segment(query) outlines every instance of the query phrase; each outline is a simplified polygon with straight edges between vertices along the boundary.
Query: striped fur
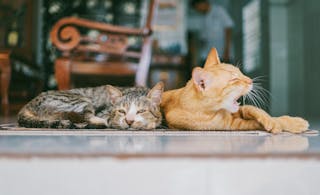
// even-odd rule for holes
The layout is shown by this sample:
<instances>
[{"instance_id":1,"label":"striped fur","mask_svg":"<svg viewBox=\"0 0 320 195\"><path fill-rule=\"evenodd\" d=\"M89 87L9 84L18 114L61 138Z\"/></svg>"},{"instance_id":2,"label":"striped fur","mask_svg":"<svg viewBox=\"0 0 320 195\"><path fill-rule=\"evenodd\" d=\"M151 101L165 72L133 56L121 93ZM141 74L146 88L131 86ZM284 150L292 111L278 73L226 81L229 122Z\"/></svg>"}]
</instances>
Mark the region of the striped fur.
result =
<instances>
[{"instance_id":1,"label":"striped fur","mask_svg":"<svg viewBox=\"0 0 320 195\"><path fill-rule=\"evenodd\" d=\"M123 95L114 102L113 107L107 114L102 112L97 114L97 116L104 118L109 115L109 123L111 127L119 129L143 129L147 130L150 129L154 129L160 125L162 121L162 115L160 111L160 106L161 98L163 90L163 83L159 83L150 90L146 88L142 87L128 88L121 88L120 90Z\"/></svg>"},{"instance_id":2,"label":"striped fur","mask_svg":"<svg viewBox=\"0 0 320 195\"><path fill-rule=\"evenodd\" d=\"M44 92L32 100L22 108L18 114L18 122L19 126L33 128L61 128L65 129L82 128L104 128L111 127L116 123L114 117L116 117L115 113L118 105L129 104L134 101L137 105L143 106L152 105L153 107L149 109L155 112L155 110L159 110L159 104L152 104L151 96L148 97L149 89L141 87L123 88L116 88L109 85L97 87L73 89L65 91L52 91ZM114 127L123 129L126 127L116 125ZM144 127L137 126L138 130ZM142 104L142 102L149 102L149 104L146 103ZM131 128L135 127L132 123ZM161 91L160 96L161 99L162 90ZM161 89L163 88L161 83ZM161 121L161 115L159 120ZM110 123L111 120L114 123Z\"/></svg>"}]
</instances>

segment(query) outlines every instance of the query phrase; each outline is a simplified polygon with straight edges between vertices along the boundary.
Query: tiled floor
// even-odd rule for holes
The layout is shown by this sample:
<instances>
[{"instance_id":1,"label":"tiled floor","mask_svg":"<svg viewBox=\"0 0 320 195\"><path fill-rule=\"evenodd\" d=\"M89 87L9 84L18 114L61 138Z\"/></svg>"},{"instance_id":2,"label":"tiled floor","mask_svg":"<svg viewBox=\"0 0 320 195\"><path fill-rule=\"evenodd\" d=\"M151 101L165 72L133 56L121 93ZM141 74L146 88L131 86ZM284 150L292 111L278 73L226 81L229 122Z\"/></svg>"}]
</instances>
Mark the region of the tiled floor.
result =
<instances>
[{"instance_id":1,"label":"tiled floor","mask_svg":"<svg viewBox=\"0 0 320 195\"><path fill-rule=\"evenodd\" d=\"M2 125L0 132L0 194L9 194L13 195L24 194L70 194L84 195L89 194L103 194L180 195L228 195L232 194L243 195L251 195L288 194L292 195L309 194L318 194L318 182L320 178L320 137L317 131L312 131L302 134L293 134L285 133L274 135L261 131L241 132L213 131L116 131L112 130L98 131L58 131L34 129L30 130ZM1 122L14 122L16 118L12 117ZM317 123L312 123L315 128Z\"/></svg>"},{"instance_id":2,"label":"tiled floor","mask_svg":"<svg viewBox=\"0 0 320 195\"><path fill-rule=\"evenodd\" d=\"M320 158L320 137L317 131L309 131L303 134L296 134L284 133L277 135L273 135L263 131L179 131L167 130L145 131L88 130L82 130L78 131L70 130L62 130L56 131L52 130L26 129L2 125L2 130L0 130L0 156L16 157L14 156L23 157L35 156L42 157L66 157L70 156L91 157L95 157L99 156L124 158L133 157L229 157L274 157L313 158Z\"/></svg>"},{"instance_id":3,"label":"tiled floor","mask_svg":"<svg viewBox=\"0 0 320 195\"><path fill-rule=\"evenodd\" d=\"M16 156L14 155L27 156L33 155L40 156L75 156L92 156L145 157L170 157L175 156L186 157L190 156L195 157L287 157L315 157L320 158L320 137L317 131L309 131L308 133L297 135L286 133L275 135L270 134L263 131L243 132L219 132L191 131L187 132L181 131L99 131L54 131L50 130L44 131L37 129L32 130L18 129L14 127L3 125L8 130L0 130L0 156ZM15 115L10 117L0 117L0 123L16 123ZM313 120L311 123L311 128L320 128L320 122Z\"/></svg>"},{"instance_id":4,"label":"tiled floor","mask_svg":"<svg viewBox=\"0 0 320 195\"><path fill-rule=\"evenodd\" d=\"M103 158L70 158L59 159L53 158L45 159L41 158L21 159L0 159L0 194L7 195L70 195L74 194L79 195L182 195L315 195L319 194L320 163L314 160L280 159L212 159L177 158L125 159Z\"/></svg>"}]
</instances>

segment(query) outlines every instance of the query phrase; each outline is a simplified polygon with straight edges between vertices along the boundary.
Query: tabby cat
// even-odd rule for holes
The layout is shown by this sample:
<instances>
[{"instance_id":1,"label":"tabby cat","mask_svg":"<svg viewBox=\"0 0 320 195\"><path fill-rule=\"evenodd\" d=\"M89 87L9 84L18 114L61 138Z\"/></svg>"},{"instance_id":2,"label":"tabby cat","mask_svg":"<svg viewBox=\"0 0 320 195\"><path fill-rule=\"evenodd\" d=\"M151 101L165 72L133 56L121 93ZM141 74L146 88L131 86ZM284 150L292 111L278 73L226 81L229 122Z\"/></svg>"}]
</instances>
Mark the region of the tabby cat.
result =
<instances>
[{"instance_id":1,"label":"tabby cat","mask_svg":"<svg viewBox=\"0 0 320 195\"><path fill-rule=\"evenodd\" d=\"M135 129L153 129L160 125L162 118L160 110L160 105L163 88L163 83L160 82L150 90L144 87L119 88L108 85L96 87L74 89L63 91L52 91L44 92L32 100L22 108L18 114L18 124L23 127L42 128L62 128L66 129L73 128L100 128Z\"/></svg>"},{"instance_id":2,"label":"tabby cat","mask_svg":"<svg viewBox=\"0 0 320 195\"><path fill-rule=\"evenodd\" d=\"M274 133L278 133L284 131L295 133L300 133L306 131L309 126L308 122L302 118L285 116L277 117L272 117L264 111L256 107L247 105L241 107L237 101L240 97L250 93L253 87L253 80L242 74L238 68L229 64L224 64L220 62L216 49L213 47L208 56L204 68L197 67L193 69L192 75L192 79L182 88L165 92L163 96L161 105L167 122L170 128L194 130L253 130L262 129Z\"/></svg>"}]
</instances>

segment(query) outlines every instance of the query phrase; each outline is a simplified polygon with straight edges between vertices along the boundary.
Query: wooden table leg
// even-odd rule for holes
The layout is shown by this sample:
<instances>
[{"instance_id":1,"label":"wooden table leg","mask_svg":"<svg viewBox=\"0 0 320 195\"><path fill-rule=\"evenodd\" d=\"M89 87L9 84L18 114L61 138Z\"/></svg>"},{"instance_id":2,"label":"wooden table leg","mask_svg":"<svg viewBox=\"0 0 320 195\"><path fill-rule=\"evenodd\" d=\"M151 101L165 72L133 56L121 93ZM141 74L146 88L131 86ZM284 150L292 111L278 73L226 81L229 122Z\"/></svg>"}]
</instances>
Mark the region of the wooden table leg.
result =
<instances>
[{"instance_id":1,"label":"wooden table leg","mask_svg":"<svg viewBox=\"0 0 320 195\"><path fill-rule=\"evenodd\" d=\"M9 114L9 97L8 99L9 88L11 76L11 72L10 55L10 51L0 51L0 67L1 75L0 73L1 86L1 90L0 88L1 94L1 104L2 110L5 116L8 116Z\"/></svg>"}]
</instances>

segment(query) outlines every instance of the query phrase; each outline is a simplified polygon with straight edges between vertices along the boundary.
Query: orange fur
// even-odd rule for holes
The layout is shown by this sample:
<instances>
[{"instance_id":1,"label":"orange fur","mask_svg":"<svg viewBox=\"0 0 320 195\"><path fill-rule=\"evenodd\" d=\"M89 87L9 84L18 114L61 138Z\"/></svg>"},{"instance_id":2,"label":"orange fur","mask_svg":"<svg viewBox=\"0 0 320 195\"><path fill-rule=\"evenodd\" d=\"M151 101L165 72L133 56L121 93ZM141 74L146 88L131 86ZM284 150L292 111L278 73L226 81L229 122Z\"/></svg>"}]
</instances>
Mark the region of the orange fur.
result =
<instances>
[{"instance_id":1,"label":"orange fur","mask_svg":"<svg viewBox=\"0 0 320 195\"><path fill-rule=\"evenodd\" d=\"M170 128L193 130L253 130L262 129L274 133L278 133L284 131L295 133L300 133L308 129L309 125L307 121L301 118L285 116L279 117L272 117L263 110L252 106L239 106L236 102L237 99L251 91L252 87L252 80L248 77L242 74L240 70L232 65L228 64L224 64L220 62L216 49L213 48L208 55L204 68L196 67L193 71L191 80L187 83L185 87L175 90L168 91L163 94L161 106L163 110L166 120Z\"/></svg>"}]
</instances>

